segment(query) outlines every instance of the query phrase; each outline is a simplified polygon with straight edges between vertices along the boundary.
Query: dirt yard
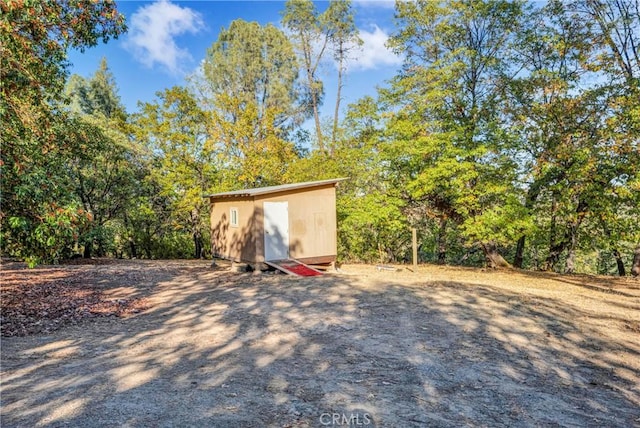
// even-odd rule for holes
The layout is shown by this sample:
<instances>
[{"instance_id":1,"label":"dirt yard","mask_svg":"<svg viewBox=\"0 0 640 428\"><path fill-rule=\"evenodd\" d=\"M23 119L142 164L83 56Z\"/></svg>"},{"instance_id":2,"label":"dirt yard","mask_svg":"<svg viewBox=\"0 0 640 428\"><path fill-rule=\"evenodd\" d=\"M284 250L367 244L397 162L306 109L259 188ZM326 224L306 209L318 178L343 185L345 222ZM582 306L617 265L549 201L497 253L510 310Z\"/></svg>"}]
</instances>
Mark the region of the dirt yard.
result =
<instances>
[{"instance_id":1,"label":"dirt yard","mask_svg":"<svg viewBox=\"0 0 640 428\"><path fill-rule=\"evenodd\" d=\"M189 426L234 427L312 427L335 426L381 427L468 426L513 427L521 426L612 427L640 426L640 281L533 273L512 273L425 266L416 271L378 271L372 266L343 266L343 271L309 279L270 274L231 273L226 267L213 270L206 261L120 261L101 264L49 267L28 270L11 262L3 265L1 426L6 427L74 426L93 427L170 427ZM28 288L31 296L23 307L15 294ZM56 302L54 293L67 293L65 303Z\"/></svg>"}]
</instances>

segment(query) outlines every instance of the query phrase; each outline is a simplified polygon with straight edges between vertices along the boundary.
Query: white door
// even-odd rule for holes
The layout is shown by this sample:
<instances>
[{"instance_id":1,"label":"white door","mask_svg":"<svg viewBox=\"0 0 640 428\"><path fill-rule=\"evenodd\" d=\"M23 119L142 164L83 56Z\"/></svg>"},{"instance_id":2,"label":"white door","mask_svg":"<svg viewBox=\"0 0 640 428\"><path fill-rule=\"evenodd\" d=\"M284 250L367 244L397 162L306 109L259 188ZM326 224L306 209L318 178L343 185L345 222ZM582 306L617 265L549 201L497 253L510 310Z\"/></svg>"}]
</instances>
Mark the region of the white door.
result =
<instances>
[{"instance_id":1,"label":"white door","mask_svg":"<svg viewBox=\"0 0 640 428\"><path fill-rule=\"evenodd\" d=\"M288 202L264 202L263 208L264 212L264 239L265 259L266 261L287 259L289 256L289 235Z\"/></svg>"}]
</instances>

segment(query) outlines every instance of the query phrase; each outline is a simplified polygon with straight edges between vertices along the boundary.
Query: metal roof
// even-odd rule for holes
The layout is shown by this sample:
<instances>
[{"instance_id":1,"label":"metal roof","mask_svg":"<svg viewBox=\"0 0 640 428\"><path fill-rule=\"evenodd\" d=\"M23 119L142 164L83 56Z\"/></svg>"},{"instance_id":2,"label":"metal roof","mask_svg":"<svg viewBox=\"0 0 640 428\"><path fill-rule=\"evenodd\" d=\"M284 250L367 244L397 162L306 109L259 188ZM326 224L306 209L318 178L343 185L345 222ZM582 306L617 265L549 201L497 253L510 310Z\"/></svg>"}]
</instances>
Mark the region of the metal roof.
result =
<instances>
[{"instance_id":1,"label":"metal roof","mask_svg":"<svg viewBox=\"0 0 640 428\"><path fill-rule=\"evenodd\" d=\"M288 184L282 185L240 190L207 195L206 198L222 198L245 197L249 197L294 190L306 188L317 187L329 184L334 184L347 179L348 178L339 178L335 179L332 179L308 182Z\"/></svg>"}]
</instances>

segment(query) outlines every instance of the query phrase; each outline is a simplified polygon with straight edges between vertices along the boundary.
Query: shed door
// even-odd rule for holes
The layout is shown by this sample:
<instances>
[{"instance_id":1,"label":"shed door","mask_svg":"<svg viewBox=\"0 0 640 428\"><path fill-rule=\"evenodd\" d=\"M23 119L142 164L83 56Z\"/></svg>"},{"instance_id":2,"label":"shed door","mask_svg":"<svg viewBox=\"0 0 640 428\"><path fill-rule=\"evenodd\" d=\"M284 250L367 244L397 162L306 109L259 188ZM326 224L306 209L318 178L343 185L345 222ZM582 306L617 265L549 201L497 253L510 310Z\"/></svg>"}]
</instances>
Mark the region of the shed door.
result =
<instances>
[{"instance_id":1,"label":"shed door","mask_svg":"<svg viewBox=\"0 0 640 428\"><path fill-rule=\"evenodd\" d=\"M263 211L264 209L264 236L265 260L280 260L289 258L289 230L288 207L288 202L264 202Z\"/></svg>"}]
</instances>

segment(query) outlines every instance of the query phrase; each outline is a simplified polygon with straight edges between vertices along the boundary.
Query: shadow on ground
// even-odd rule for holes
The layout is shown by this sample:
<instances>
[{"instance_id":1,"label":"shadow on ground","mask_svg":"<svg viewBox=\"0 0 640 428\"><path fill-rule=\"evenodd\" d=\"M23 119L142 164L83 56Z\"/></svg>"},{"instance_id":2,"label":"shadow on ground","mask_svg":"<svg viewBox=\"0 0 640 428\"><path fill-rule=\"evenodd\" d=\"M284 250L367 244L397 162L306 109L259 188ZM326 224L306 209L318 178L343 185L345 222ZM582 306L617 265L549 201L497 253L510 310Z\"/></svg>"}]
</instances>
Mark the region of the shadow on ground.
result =
<instances>
[{"instance_id":1,"label":"shadow on ground","mask_svg":"<svg viewBox=\"0 0 640 428\"><path fill-rule=\"evenodd\" d=\"M640 424L637 363L640 358L639 334L608 337L597 327L599 315L586 312L568 302L494 289L488 285L441 281L422 281L400 284L390 280L343 275L327 275L309 280L277 275L258 275L213 271L202 264L186 269L165 267L161 277L151 275L147 292L153 308L128 319L99 319L45 336L2 339L2 426L158 426L275 427L338 426L414 427L431 426L632 426ZM620 303L640 310L638 297L619 295ZM612 314L604 314L605 322L624 322ZM109 267L103 267L101 281L109 282ZM147 267L140 265L142 282Z\"/></svg>"}]
</instances>

